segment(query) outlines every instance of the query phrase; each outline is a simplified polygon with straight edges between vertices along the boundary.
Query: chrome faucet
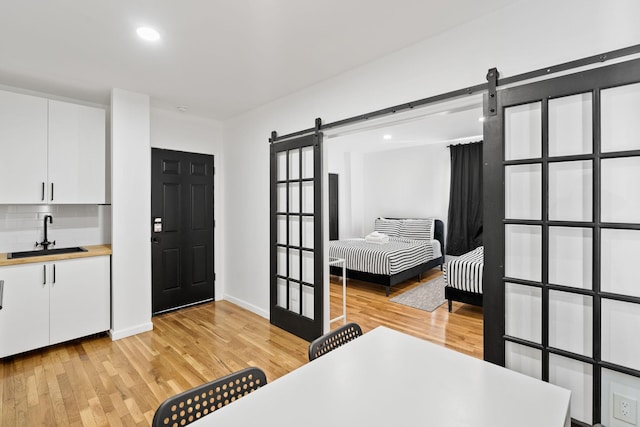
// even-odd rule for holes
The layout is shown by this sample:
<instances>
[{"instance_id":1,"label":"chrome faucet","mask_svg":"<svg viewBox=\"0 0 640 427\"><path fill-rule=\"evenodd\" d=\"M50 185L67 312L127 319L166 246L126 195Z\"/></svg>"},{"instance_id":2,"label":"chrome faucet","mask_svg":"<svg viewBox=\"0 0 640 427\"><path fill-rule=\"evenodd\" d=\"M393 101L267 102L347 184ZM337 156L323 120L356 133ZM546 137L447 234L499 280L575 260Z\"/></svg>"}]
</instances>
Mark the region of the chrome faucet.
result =
<instances>
[{"instance_id":1,"label":"chrome faucet","mask_svg":"<svg viewBox=\"0 0 640 427\"><path fill-rule=\"evenodd\" d=\"M51 225L53 222L53 217L50 215L45 215L44 220L44 240L41 242L36 242L36 247L38 246L42 246L44 250L48 249L50 245L55 245L55 240L52 242L48 241L48 229L47 220Z\"/></svg>"}]
</instances>

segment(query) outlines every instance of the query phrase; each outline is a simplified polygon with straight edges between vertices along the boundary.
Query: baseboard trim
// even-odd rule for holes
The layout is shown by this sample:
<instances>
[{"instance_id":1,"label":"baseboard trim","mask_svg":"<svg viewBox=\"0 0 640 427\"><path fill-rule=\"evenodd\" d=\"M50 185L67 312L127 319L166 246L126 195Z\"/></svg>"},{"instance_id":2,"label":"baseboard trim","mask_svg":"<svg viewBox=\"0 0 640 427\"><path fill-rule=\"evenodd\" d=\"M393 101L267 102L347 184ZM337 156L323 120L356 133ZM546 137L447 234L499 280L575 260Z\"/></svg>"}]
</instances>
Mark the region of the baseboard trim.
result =
<instances>
[{"instance_id":1,"label":"baseboard trim","mask_svg":"<svg viewBox=\"0 0 640 427\"><path fill-rule=\"evenodd\" d=\"M264 318L269 319L270 317L269 312L261 308L249 303L245 301L234 297L227 294L223 295L223 299L250 311Z\"/></svg>"},{"instance_id":2,"label":"baseboard trim","mask_svg":"<svg viewBox=\"0 0 640 427\"><path fill-rule=\"evenodd\" d=\"M118 330L110 329L109 334L112 340L113 341L117 340L131 336L141 333L146 332L153 330L153 322L148 322L142 324L133 326L128 328Z\"/></svg>"}]
</instances>

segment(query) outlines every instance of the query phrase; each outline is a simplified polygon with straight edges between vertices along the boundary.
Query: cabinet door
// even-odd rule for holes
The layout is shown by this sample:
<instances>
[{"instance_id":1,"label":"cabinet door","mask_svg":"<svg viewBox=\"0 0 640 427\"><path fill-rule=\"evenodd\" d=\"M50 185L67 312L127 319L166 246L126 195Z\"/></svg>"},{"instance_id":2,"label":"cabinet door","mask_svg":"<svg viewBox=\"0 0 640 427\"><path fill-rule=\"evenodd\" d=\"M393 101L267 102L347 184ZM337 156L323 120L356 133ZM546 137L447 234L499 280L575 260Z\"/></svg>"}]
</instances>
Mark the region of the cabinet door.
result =
<instances>
[{"instance_id":1,"label":"cabinet door","mask_svg":"<svg viewBox=\"0 0 640 427\"><path fill-rule=\"evenodd\" d=\"M50 266L50 343L54 344L99 332L105 331L110 328L110 256L104 256L54 262Z\"/></svg>"},{"instance_id":2,"label":"cabinet door","mask_svg":"<svg viewBox=\"0 0 640 427\"><path fill-rule=\"evenodd\" d=\"M0 204L16 204L43 203L45 199L45 186L47 179L47 99L4 91L0 91Z\"/></svg>"},{"instance_id":3,"label":"cabinet door","mask_svg":"<svg viewBox=\"0 0 640 427\"><path fill-rule=\"evenodd\" d=\"M105 203L105 167L106 155L105 151L106 131L105 110L86 106L57 101L49 100L49 126L48 130L49 152L48 162L49 168L48 203L61 204L98 204Z\"/></svg>"},{"instance_id":4,"label":"cabinet door","mask_svg":"<svg viewBox=\"0 0 640 427\"><path fill-rule=\"evenodd\" d=\"M0 313L0 358L49 345L49 287L45 282L44 264L27 264L16 266L0 267L0 280L4 280L4 285Z\"/></svg>"}]
</instances>

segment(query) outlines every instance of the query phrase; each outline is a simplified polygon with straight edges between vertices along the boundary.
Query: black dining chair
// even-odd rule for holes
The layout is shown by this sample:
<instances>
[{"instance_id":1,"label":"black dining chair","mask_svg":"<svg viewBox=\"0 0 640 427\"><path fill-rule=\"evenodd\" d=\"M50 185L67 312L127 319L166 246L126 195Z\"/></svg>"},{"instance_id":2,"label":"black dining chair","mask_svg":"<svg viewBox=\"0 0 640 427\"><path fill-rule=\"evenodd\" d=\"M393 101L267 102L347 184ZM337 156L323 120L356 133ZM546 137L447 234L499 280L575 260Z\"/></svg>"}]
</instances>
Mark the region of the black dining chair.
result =
<instances>
[{"instance_id":1,"label":"black dining chair","mask_svg":"<svg viewBox=\"0 0 640 427\"><path fill-rule=\"evenodd\" d=\"M249 367L173 396L164 401L155 412L151 427L172 427L185 426L250 393L267 383L266 375L259 367Z\"/></svg>"},{"instance_id":2,"label":"black dining chair","mask_svg":"<svg viewBox=\"0 0 640 427\"><path fill-rule=\"evenodd\" d=\"M311 361L333 350L362 335L363 334L361 328L357 323L352 322L344 325L318 338L309 344L309 360Z\"/></svg>"}]
</instances>

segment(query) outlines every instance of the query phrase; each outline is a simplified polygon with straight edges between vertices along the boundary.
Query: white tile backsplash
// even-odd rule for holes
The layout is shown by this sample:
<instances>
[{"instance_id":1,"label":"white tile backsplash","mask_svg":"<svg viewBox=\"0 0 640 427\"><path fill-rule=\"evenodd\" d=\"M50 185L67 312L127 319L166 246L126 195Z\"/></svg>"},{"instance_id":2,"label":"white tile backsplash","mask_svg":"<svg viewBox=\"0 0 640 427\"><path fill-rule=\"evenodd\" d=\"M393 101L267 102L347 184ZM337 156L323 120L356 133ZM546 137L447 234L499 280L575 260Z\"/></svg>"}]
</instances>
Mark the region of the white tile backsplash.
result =
<instances>
[{"instance_id":1,"label":"white tile backsplash","mask_svg":"<svg viewBox=\"0 0 640 427\"><path fill-rule=\"evenodd\" d=\"M84 246L111 243L111 205L0 205L0 253L30 250L34 249L35 243L43 240L43 223L45 215L52 215L53 223L48 225L48 237L50 241L56 240L55 247Z\"/></svg>"}]
</instances>

